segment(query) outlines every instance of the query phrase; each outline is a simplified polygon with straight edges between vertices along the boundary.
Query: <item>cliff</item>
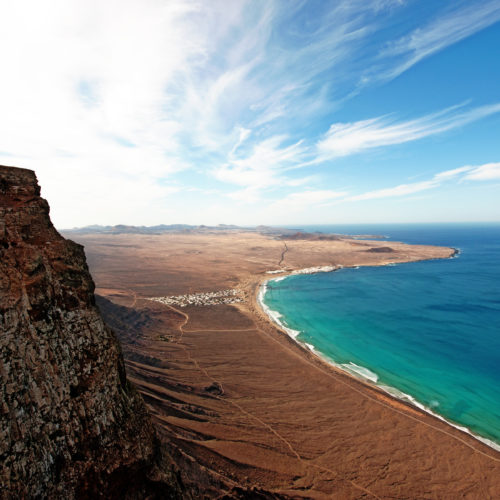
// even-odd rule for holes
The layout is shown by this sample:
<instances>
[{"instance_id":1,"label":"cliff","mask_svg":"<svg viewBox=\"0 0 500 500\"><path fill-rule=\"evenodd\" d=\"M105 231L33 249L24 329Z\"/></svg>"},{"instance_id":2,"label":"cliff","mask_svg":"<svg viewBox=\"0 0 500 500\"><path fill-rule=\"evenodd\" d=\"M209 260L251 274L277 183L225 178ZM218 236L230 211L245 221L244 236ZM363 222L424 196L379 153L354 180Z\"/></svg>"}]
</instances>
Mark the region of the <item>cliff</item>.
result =
<instances>
[{"instance_id":1,"label":"cliff","mask_svg":"<svg viewBox=\"0 0 500 500\"><path fill-rule=\"evenodd\" d=\"M42 199L34 171L0 166L0 472L1 494L2 498L176 498L184 496L171 460L160 447L142 399L127 380L119 344L111 330L105 325L95 304L94 285L87 267L83 247L60 236L50 221L48 203Z\"/></svg>"}]
</instances>

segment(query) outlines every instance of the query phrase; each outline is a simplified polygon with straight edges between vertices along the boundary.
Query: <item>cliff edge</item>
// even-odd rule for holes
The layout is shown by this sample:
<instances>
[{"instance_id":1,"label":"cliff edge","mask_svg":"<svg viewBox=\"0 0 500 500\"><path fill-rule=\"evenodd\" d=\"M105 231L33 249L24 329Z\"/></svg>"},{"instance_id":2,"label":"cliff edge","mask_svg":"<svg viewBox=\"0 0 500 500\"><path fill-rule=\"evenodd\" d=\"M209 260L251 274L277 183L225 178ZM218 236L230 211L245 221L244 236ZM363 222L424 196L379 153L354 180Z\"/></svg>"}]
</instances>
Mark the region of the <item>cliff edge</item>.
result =
<instances>
[{"instance_id":1,"label":"cliff edge","mask_svg":"<svg viewBox=\"0 0 500 500\"><path fill-rule=\"evenodd\" d=\"M41 196L35 173L29 170L0 166L0 489L2 498L179 498L182 490L173 467L161 450L143 400L127 380L119 344L111 330L105 325L95 304L94 285L87 267L83 247L60 236L50 221L48 204Z\"/></svg>"}]
</instances>

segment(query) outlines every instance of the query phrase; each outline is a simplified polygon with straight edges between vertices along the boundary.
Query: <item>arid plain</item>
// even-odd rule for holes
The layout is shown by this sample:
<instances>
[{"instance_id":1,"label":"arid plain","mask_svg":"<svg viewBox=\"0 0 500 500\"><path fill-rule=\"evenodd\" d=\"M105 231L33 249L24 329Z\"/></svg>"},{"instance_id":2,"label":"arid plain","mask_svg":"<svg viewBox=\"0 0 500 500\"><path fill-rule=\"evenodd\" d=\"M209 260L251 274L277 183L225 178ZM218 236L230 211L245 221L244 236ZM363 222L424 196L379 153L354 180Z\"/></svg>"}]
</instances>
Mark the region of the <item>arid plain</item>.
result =
<instances>
[{"instance_id":1,"label":"arid plain","mask_svg":"<svg viewBox=\"0 0 500 500\"><path fill-rule=\"evenodd\" d=\"M266 273L280 269L290 271L318 266L362 266L451 257L454 249L412 245L376 240L279 238L253 232L237 231L203 231L154 235L124 234L64 234L84 246L103 314L122 342L129 378L137 385L153 416L162 438L177 450L177 459L186 464L197 462L226 482L232 481L296 498L500 498L500 454L468 435L333 368L302 347L271 323L257 305L256 296L261 282L274 276ZM154 302L151 298L227 290L241 289L242 303L182 307ZM196 477L197 486L208 495L213 486ZM184 481L194 481L184 467Z\"/></svg>"}]
</instances>

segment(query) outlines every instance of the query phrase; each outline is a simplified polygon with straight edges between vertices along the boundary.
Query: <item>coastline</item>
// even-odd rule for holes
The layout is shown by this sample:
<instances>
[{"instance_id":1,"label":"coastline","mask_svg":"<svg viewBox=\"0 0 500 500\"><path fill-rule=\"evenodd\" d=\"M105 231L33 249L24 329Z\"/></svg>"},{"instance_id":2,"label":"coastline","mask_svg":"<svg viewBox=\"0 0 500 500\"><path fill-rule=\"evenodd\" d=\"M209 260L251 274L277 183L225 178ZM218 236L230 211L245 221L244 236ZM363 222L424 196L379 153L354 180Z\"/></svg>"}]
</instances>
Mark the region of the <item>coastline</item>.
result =
<instances>
[{"instance_id":1,"label":"coastline","mask_svg":"<svg viewBox=\"0 0 500 500\"><path fill-rule=\"evenodd\" d=\"M78 238L85 246L100 295L108 299L108 320L117 330L125 352L127 372L150 408L161 439L175 444L193 460L251 487L263 488L295 498L358 498L363 490L372 498L480 498L497 497L500 492L500 454L487 445L435 417L332 365L286 334L262 310L256 299L259 285L269 279L283 277L296 270L314 267L375 265L450 257L456 251L446 246L391 243L392 251L373 250L388 244L371 241L337 240L287 240L286 260L280 262L284 241L253 233L241 232L222 234L181 234L146 237L142 235L89 235ZM167 305L144 299L151 297L187 297L239 288L245 301L233 304L199 305ZM279 273L267 274L268 270L280 269Z\"/></svg>"},{"instance_id":2,"label":"coastline","mask_svg":"<svg viewBox=\"0 0 500 500\"><path fill-rule=\"evenodd\" d=\"M255 303L258 309L271 325L286 335L299 347L312 355L322 363L327 365L329 369L336 371L368 388L382 393L391 400L436 419L463 433L496 452L500 453L500 443L474 433L466 427L449 420L427 407L412 396L401 391L394 387L383 384L378 384L378 375L363 367L352 362L342 364L338 363L316 349L313 345L300 341L297 337L301 332L288 327L279 320L283 317L279 312L271 310L264 302L264 297L267 290L267 283L271 281L281 281L291 276L337 271L341 269L358 269L362 267L372 267L391 266L408 262L390 262L381 264L342 266L321 266L296 270L284 271L282 275L275 277L266 277L258 281L254 295ZM460 249L452 248L453 252L447 259L459 258ZM277 274L275 271L269 274ZM436 260L434 259L422 259L426 260Z\"/></svg>"}]
</instances>

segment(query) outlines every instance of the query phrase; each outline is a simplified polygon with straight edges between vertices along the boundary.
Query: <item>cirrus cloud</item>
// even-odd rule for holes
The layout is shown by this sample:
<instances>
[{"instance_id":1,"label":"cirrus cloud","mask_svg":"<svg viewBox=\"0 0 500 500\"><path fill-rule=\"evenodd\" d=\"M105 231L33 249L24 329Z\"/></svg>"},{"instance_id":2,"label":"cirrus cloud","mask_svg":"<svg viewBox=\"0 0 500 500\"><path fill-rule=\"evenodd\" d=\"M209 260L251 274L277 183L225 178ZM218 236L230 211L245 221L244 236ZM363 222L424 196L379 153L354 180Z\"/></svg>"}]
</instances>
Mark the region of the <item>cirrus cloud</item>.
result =
<instances>
[{"instance_id":1,"label":"cirrus cloud","mask_svg":"<svg viewBox=\"0 0 500 500\"><path fill-rule=\"evenodd\" d=\"M314 161L325 161L329 159L356 154L370 149L413 141L452 130L493 114L500 112L500 103L494 103L489 105L463 110L463 105L454 106L435 113L429 114L416 119L396 122L393 118L385 116L349 123L333 123L327 132L317 144L318 158Z\"/></svg>"}]
</instances>

